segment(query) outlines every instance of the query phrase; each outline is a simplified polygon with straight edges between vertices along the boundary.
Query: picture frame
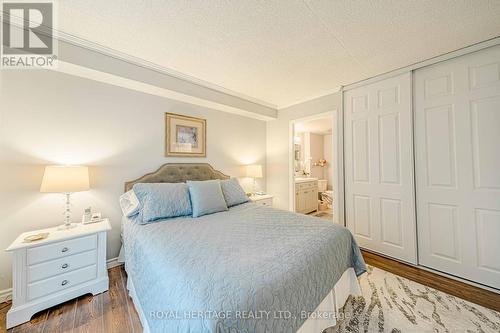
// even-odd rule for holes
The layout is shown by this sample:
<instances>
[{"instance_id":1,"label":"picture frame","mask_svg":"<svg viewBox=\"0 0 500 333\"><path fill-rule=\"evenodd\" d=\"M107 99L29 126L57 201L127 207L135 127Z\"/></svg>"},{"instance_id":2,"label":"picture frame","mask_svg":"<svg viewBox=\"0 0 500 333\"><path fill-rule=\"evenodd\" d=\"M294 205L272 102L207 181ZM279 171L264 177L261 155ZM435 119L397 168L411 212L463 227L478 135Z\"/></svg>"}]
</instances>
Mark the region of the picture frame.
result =
<instances>
[{"instance_id":1,"label":"picture frame","mask_svg":"<svg viewBox=\"0 0 500 333\"><path fill-rule=\"evenodd\" d=\"M172 113L165 113L165 156L168 157L174 156L193 157L206 157L206 121L205 119L188 116Z\"/></svg>"}]
</instances>

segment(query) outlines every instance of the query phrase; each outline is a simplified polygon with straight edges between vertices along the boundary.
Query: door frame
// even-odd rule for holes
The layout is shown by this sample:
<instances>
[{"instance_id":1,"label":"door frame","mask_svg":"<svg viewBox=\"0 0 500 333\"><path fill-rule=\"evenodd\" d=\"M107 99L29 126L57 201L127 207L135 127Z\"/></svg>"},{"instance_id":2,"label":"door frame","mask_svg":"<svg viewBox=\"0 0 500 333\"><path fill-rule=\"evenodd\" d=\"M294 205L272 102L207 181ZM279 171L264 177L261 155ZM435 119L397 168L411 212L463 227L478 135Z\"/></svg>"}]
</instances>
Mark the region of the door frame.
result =
<instances>
[{"instance_id":1,"label":"door frame","mask_svg":"<svg viewBox=\"0 0 500 333\"><path fill-rule=\"evenodd\" d=\"M294 149L295 123L330 117L332 118L332 157L333 173L332 178L333 182L332 186L333 194L333 221L345 226L344 211L344 174L343 151L343 124L342 113L336 109L312 115L289 120L289 170L288 174L289 188L289 211L295 211L295 191L294 176L295 172L294 167Z\"/></svg>"}]
</instances>

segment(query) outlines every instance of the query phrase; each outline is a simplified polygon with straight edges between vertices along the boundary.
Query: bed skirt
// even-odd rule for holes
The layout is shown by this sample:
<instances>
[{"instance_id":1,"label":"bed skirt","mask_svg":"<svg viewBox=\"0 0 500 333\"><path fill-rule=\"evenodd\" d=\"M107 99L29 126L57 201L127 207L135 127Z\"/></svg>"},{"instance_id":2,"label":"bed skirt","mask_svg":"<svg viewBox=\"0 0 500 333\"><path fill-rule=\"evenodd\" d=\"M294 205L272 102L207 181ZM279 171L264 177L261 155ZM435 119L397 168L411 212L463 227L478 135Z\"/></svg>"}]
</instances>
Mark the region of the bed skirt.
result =
<instances>
[{"instance_id":1,"label":"bed skirt","mask_svg":"<svg viewBox=\"0 0 500 333\"><path fill-rule=\"evenodd\" d=\"M357 296L362 295L359 283L353 268L348 268L341 277L334 287L323 300L313 313L309 314L309 317L299 329L296 333L321 333L325 329L336 325L338 319L341 320L339 311L344 305L350 295ZM143 333L151 333L146 318L136 294L132 276L129 273L127 281L127 287L129 294L138 313L143 329Z\"/></svg>"}]
</instances>

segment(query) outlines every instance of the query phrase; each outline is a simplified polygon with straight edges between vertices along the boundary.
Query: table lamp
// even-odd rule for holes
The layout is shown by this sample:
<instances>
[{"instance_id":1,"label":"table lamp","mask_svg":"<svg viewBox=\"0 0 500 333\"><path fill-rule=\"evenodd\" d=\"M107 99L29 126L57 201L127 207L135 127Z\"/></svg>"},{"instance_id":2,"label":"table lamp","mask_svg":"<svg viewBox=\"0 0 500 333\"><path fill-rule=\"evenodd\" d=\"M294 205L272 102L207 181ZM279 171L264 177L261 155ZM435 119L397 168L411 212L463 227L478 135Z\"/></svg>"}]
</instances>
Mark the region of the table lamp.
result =
<instances>
[{"instance_id":1,"label":"table lamp","mask_svg":"<svg viewBox=\"0 0 500 333\"><path fill-rule=\"evenodd\" d=\"M70 197L73 192L87 191L90 188L89 183L88 167L84 166L46 166L43 177L40 192L45 193L60 193L64 194L66 198L64 214L64 224L60 226L60 229L69 229L74 227L78 224L71 223L71 216Z\"/></svg>"},{"instance_id":2,"label":"table lamp","mask_svg":"<svg viewBox=\"0 0 500 333\"><path fill-rule=\"evenodd\" d=\"M252 194L256 194L260 195L264 193L262 192L256 192L256 178L263 178L262 165L247 165L246 168L246 176L252 178L253 178L253 189Z\"/></svg>"}]
</instances>

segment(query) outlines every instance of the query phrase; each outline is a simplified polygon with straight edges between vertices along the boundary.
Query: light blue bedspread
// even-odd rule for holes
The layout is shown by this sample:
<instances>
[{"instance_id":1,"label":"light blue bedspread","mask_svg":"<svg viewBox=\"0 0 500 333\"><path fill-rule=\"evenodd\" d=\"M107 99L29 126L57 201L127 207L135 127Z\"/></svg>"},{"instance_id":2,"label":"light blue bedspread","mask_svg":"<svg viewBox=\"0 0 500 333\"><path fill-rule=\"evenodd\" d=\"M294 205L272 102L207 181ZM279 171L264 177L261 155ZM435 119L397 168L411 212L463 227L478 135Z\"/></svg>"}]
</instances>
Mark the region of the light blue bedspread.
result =
<instances>
[{"instance_id":1,"label":"light blue bedspread","mask_svg":"<svg viewBox=\"0 0 500 333\"><path fill-rule=\"evenodd\" d=\"M132 220L123 219L123 236L127 271L133 280L138 298L152 332L246 332L296 332L306 319L303 311L313 312L330 291L346 269L352 266L358 276L366 270L360 251L351 234L346 228L321 219L247 203L232 208L228 211L196 218L181 217L141 226Z\"/></svg>"}]
</instances>

